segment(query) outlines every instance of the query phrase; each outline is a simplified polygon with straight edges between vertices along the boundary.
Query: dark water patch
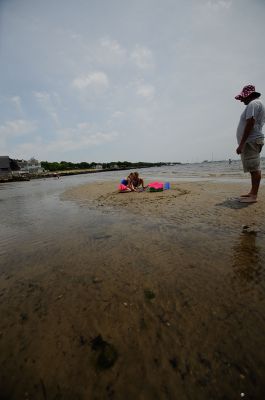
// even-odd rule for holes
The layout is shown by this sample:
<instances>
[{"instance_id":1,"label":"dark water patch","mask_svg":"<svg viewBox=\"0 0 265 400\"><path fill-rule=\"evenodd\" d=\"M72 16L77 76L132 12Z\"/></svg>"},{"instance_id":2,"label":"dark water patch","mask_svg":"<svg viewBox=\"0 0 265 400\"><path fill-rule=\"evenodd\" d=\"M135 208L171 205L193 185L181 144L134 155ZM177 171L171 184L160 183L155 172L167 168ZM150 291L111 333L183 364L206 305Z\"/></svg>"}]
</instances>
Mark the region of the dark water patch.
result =
<instances>
[{"instance_id":1,"label":"dark water patch","mask_svg":"<svg viewBox=\"0 0 265 400\"><path fill-rule=\"evenodd\" d=\"M111 235L96 235L92 238L94 238L94 240L104 240L108 239L112 237Z\"/></svg>"},{"instance_id":2,"label":"dark water patch","mask_svg":"<svg viewBox=\"0 0 265 400\"><path fill-rule=\"evenodd\" d=\"M247 208L252 205L255 204L247 203L241 203L238 198L230 198L232 199L227 199L220 203L216 204L217 207L223 207L230 208L235 210L239 210L242 209Z\"/></svg>"},{"instance_id":3,"label":"dark water patch","mask_svg":"<svg viewBox=\"0 0 265 400\"><path fill-rule=\"evenodd\" d=\"M149 289L145 289L144 292L144 296L146 300L152 300L156 297L155 293L151 290Z\"/></svg>"},{"instance_id":4,"label":"dark water patch","mask_svg":"<svg viewBox=\"0 0 265 400\"><path fill-rule=\"evenodd\" d=\"M103 370L111 368L115 363L117 361L118 355L117 349L115 348L113 344L109 343L103 339L101 335L98 335L98 336L91 340L90 345L91 343L91 349L98 353L96 364L98 368Z\"/></svg>"}]
</instances>

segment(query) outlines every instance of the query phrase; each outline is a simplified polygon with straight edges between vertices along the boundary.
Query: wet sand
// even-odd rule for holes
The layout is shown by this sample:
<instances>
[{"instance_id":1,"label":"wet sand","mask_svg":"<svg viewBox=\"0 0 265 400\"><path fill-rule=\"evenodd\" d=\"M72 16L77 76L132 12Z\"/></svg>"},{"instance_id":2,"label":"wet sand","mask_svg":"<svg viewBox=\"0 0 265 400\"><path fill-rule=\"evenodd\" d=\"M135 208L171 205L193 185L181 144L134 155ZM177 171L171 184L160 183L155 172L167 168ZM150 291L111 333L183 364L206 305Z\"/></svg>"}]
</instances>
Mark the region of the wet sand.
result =
<instances>
[{"instance_id":1,"label":"wet sand","mask_svg":"<svg viewBox=\"0 0 265 400\"><path fill-rule=\"evenodd\" d=\"M247 184L197 182L189 183L173 183L170 190L159 193L116 193L117 182L101 182L82 186L66 191L61 200L73 202L87 212L97 212L99 225L109 217L108 224L90 234L87 227L77 241L71 234L59 239L47 254L39 254L39 259L30 262L30 246L22 252L21 263L2 270L0 292L1 299L0 352L1 377L0 384L0 399L61 399L65 400L88 399L192 399L264 399L265 350L264 343L265 321L265 265L265 212L264 187L261 188L259 203L245 206L232 199L248 188ZM255 232L242 232L242 225L253 227Z\"/></svg>"}]
</instances>

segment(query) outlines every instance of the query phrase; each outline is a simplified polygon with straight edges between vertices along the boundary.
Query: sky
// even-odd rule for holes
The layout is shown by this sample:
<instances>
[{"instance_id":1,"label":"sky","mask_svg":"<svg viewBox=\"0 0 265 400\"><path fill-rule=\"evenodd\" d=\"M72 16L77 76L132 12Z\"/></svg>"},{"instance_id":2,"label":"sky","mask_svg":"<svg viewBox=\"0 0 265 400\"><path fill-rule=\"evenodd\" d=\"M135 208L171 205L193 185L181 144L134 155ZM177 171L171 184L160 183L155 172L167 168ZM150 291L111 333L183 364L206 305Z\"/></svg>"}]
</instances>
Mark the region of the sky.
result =
<instances>
[{"instance_id":1,"label":"sky","mask_svg":"<svg viewBox=\"0 0 265 400\"><path fill-rule=\"evenodd\" d=\"M255 84L257 92L265 93L265 0L22 0L0 0L0 155L8 155L12 158L27 159L34 157L40 161L103 162L117 161L180 162L199 162L205 160L237 159L235 131L244 105L234 99L244 85Z\"/></svg>"}]
</instances>

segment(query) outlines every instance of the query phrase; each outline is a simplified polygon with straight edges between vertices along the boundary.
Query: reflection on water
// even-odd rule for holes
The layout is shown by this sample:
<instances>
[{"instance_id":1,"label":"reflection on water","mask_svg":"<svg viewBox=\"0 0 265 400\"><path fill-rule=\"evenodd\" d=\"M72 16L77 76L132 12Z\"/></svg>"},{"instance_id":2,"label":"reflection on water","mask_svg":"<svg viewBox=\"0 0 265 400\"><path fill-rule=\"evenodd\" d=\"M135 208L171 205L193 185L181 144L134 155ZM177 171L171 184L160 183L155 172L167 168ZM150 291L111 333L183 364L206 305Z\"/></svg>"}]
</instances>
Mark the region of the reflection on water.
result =
<instances>
[{"instance_id":1,"label":"reflection on water","mask_svg":"<svg viewBox=\"0 0 265 400\"><path fill-rule=\"evenodd\" d=\"M233 278L238 281L242 284L251 283L260 283L263 277L264 271L264 266L261 253L261 249L258 243L258 238L256 234L248 234L242 233L233 248L233 265L234 274Z\"/></svg>"}]
</instances>

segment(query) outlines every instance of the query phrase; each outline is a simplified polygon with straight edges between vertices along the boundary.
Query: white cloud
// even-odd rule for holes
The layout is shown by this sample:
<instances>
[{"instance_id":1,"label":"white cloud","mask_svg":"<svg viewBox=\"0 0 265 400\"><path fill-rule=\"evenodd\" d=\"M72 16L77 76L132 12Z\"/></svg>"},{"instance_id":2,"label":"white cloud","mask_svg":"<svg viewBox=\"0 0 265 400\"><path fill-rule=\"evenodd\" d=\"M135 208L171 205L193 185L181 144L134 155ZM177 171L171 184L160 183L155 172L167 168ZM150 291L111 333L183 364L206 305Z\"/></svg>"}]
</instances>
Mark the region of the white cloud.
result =
<instances>
[{"instance_id":1,"label":"white cloud","mask_svg":"<svg viewBox=\"0 0 265 400\"><path fill-rule=\"evenodd\" d=\"M55 105L53 104L56 100L57 103L59 97L57 93L50 94L46 92L34 92L34 95L44 111L46 112L53 121L57 127L60 126L60 123L58 115L56 109Z\"/></svg>"},{"instance_id":2,"label":"white cloud","mask_svg":"<svg viewBox=\"0 0 265 400\"><path fill-rule=\"evenodd\" d=\"M77 33L70 33L70 37L74 40L80 41L84 38L81 37L83 36Z\"/></svg>"},{"instance_id":3,"label":"white cloud","mask_svg":"<svg viewBox=\"0 0 265 400\"><path fill-rule=\"evenodd\" d=\"M143 46L137 45L136 45L134 50L132 51L131 56L132 61L135 63L138 68L142 69L146 69L153 68L154 66L153 54L151 50Z\"/></svg>"},{"instance_id":4,"label":"white cloud","mask_svg":"<svg viewBox=\"0 0 265 400\"><path fill-rule=\"evenodd\" d=\"M11 96L11 101L15 106L16 110L19 115L22 115L23 114L21 102L21 98L18 96L13 96L12 98Z\"/></svg>"},{"instance_id":5,"label":"white cloud","mask_svg":"<svg viewBox=\"0 0 265 400\"><path fill-rule=\"evenodd\" d=\"M36 122L34 121L29 121L21 119L15 119L17 120L7 121L2 125L0 127L0 134L1 138L6 139L12 138L13 137L24 136L36 131L37 127Z\"/></svg>"},{"instance_id":6,"label":"white cloud","mask_svg":"<svg viewBox=\"0 0 265 400\"><path fill-rule=\"evenodd\" d=\"M231 0L208 0L207 5L210 9L218 10L221 9L228 9L230 8L232 3Z\"/></svg>"},{"instance_id":7,"label":"white cloud","mask_svg":"<svg viewBox=\"0 0 265 400\"><path fill-rule=\"evenodd\" d=\"M83 137L79 140L69 139L62 139L52 142L47 146L49 150L53 150L61 152L68 151L79 150L91 147L101 145L112 141L119 135L115 132L105 133L100 131L95 133L87 135L87 137Z\"/></svg>"},{"instance_id":8,"label":"white cloud","mask_svg":"<svg viewBox=\"0 0 265 400\"><path fill-rule=\"evenodd\" d=\"M136 92L139 96L144 97L144 98L149 100L153 99L155 94L155 90L154 86L147 84L139 84L136 90Z\"/></svg>"},{"instance_id":9,"label":"white cloud","mask_svg":"<svg viewBox=\"0 0 265 400\"><path fill-rule=\"evenodd\" d=\"M117 138L118 134L116 131L105 132L102 130L97 129L97 127L93 126L89 123L83 122L84 123L79 123L73 128L68 128L62 129L57 131L57 138L48 144L47 147L50 151L55 150L62 152L63 151L69 151L87 148L93 146L102 145L113 141Z\"/></svg>"},{"instance_id":10,"label":"white cloud","mask_svg":"<svg viewBox=\"0 0 265 400\"><path fill-rule=\"evenodd\" d=\"M88 58L88 62L97 65L98 67L103 66L104 70L108 68L114 70L117 68L122 68L126 64L128 55L127 56L127 51L119 42L119 41L108 36L104 36L89 45L86 54L89 54Z\"/></svg>"},{"instance_id":11,"label":"white cloud","mask_svg":"<svg viewBox=\"0 0 265 400\"><path fill-rule=\"evenodd\" d=\"M106 49L115 55L120 56L118 57L123 56L126 54L126 50L123 48L122 47L117 40L111 39L109 37L105 37L100 39L100 43L102 47Z\"/></svg>"},{"instance_id":12,"label":"white cloud","mask_svg":"<svg viewBox=\"0 0 265 400\"><path fill-rule=\"evenodd\" d=\"M95 72L90 73L85 76L79 77L74 79L72 83L75 88L81 90L89 89L91 88L97 92L100 91L107 89L109 86L109 81L107 75L103 72L99 71L95 71Z\"/></svg>"},{"instance_id":13,"label":"white cloud","mask_svg":"<svg viewBox=\"0 0 265 400\"><path fill-rule=\"evenodd\" d=\"M124 116L126 114L124 112L120 111L116 111L112 114L112 118L120 118Z\"/></svg>"},{"instance_id":14,"label":"white cloud","mask_svg":"<svg viewBox=\"0 0 265 400\"><path fill-rule=\"evenodd\" d=\"M48 142L44 142L42 137L36 136L31 140L18 145L13 148L12 152L17 154L18 159L23 153L23 157L30 158L32 154L36 154L36 149L38 149L37 154L37 159L48 159L55 154L60 157L63 157L64 153L88 149L96 146L100 146L115 141L118 136L118 133L114 131L106 131L100 130L88 123L84 122L85 123L78 123L75 127L62 129L58 130L55 137Z\"/></svg>"},{"instance_id":15,"label":"white cloud","mask_svg":"<svg viewBox=\"0 0 265 400\"><path fill-rule=\"evenodd\" d=\"M43 147L42 138L39 136L35 137L34 138L34 139L29 142L25 142L18 145L12 149L12 153L16 154L15 158L16 157L19 158L23 158L27 159L31 158L33 154L38 154L37 158L39 159L40 153Z\"/></svg>"}]
</instances>

